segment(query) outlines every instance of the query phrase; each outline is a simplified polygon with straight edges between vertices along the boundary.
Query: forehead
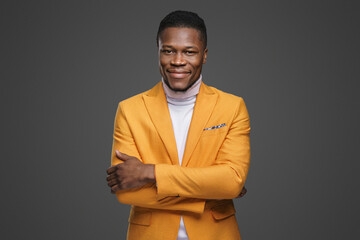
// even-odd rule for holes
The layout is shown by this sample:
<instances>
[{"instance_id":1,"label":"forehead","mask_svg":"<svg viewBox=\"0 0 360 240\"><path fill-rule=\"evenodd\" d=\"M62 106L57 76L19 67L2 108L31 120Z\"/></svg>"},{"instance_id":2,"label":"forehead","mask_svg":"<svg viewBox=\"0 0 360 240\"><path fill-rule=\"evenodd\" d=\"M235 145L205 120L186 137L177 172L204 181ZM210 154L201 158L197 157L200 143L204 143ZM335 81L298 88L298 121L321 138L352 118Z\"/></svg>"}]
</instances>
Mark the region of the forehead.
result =
<instances>
[{"instance_id":1,"label":"forehead","mask_svg":"<svg viewBox=\"0 0 360 240\"><path fill-rule=\"evenodd\" d=\"M163 30L159 37L159 46L164 45L186 45L190 46L194 45L198 47L202 47L203 43L199 30L193 28L181 27L170 27Z\"/></svg>"}]
</instances>

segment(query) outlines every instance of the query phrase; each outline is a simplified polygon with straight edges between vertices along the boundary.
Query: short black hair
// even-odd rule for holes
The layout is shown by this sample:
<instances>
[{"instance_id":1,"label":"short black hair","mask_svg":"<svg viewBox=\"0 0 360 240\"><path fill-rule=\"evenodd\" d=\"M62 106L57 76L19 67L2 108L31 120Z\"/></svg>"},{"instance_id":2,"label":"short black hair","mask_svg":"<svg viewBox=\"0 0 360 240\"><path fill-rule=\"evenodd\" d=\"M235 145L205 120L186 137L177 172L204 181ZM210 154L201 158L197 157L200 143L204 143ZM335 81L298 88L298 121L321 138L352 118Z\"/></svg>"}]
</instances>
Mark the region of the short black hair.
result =
<instances>
[{"instance_id":1,"label":"short black hair","mask_svg":"<svg viewBox=\"0 0 360 240\"><path fill-rule=\"evenodd\" d=\"M163 19L160 23L158 31L156 40L158 46L158 43L160 35L166 28L173 27L193 28L199 31L201 39L204 44L205 49L207 45L207 35L205 23L203 19L199 17L197 13L186 11L178 10L170 13L166 16Z\"/></svg>"}]
</instances>

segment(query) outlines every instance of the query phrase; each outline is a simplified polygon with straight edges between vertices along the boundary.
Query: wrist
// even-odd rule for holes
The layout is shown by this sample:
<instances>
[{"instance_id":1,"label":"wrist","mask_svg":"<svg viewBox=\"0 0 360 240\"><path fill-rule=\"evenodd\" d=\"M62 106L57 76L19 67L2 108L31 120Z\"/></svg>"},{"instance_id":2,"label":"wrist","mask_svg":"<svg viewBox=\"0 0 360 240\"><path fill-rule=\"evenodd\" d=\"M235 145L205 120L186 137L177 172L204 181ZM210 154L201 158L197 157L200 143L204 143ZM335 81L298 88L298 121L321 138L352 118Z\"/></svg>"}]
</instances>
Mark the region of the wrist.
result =
<instances>
[{"instance_id":1,"label":"wrist","mask_svg":"<svg viewBox=\"0 0 360 240\"><path fill-rule=\"evenodd\" d=\"M144 174L144 181L149 182L147 183L156 182L155 179L155 165L153 164L144 164L145 169Z\"/></svg>"}]
</instances>

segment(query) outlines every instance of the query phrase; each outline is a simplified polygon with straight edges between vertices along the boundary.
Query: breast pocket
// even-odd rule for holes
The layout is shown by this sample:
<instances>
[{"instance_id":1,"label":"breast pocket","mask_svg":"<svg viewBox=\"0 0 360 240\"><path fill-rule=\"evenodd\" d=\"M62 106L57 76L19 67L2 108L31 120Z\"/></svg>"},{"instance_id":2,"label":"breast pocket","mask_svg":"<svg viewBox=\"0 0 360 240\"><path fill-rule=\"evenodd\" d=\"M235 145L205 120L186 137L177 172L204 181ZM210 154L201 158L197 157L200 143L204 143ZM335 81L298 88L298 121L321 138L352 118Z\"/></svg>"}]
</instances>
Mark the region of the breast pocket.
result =
<instances>
[{"instance_id":1,"label":"breast pocket","mask_svg":"<svg viewBox=\"0 0 360 240\"><path fill-rule=\"evenodd\" d=\"M228 127L227 125L223 125L225 126L215 128L213 127L209 127L204 129L202 133L203 138L204 137L208 136L212 136L226 133L228 131Z\"/></svg>"}]
</instances>

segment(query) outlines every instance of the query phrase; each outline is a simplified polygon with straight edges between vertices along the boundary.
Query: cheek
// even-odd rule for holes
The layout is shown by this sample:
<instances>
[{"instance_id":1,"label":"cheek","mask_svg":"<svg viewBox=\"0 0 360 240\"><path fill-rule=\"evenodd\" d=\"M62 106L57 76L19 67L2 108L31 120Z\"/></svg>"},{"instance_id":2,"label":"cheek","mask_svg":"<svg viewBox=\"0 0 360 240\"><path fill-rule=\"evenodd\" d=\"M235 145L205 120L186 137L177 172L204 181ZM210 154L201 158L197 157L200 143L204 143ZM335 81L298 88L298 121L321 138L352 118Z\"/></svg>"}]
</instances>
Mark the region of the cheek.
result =
<instances>
[{"instance_id":1,"label":"cheek","mask_svg":"<svg viewBox=\"0 0 360 240\"><path fill-rule=\"evenodd\" d=\"M192 62L191 64L194 70L198 70L201 69L202 63L202 59L198 59L193 61Z\"/></svg>"},{"instance_id":2,"label":"cheek","mask_svg":"<svg viewBox=\"0 0 360 240\"><path fill-rule=\"evenodd\" d=\"M159 67L160 73L164 78L166 74L166 63L162 61L159 61Z\"/></svg>"},{"instance_id":3,"label":"cheek","mask_svg":"<svg viewBox=\"0 0 360 240\"><path fill-rule=\"evenodd\" d=\"M165 68L167 66L167 62L163 60L160 60L159 63L160 68Z\"/></svg>"},{"instance_id":4,"label":"cheek","mask_svg":"<svg viewBox=\"0 0 360 240\"><path fill-rule=\"evenodd\" d=\"M165 65L169 63L171 59L170 58L169 56L159 56L159 61L160 65L164 66Z\"/></svg>"}]
</instances>

